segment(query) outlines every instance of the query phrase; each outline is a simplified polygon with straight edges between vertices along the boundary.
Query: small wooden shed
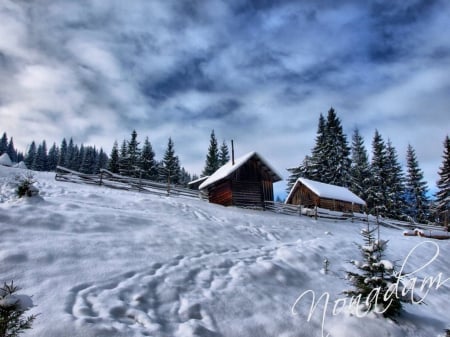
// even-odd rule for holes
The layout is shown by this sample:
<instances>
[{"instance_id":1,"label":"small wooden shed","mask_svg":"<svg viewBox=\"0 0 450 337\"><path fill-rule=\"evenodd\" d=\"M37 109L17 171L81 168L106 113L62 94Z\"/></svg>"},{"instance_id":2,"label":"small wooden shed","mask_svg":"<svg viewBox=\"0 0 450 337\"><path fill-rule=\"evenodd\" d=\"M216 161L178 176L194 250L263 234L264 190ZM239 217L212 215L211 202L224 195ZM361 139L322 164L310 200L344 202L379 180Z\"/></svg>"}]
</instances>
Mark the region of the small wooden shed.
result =
<instances>
[{"instance_id":1,"label":"small wooden shed","mask_svg":"<svg viewBox=\"0 0 450 337\"><path fill-rule=\"evenodd\" d=\"M365 205L366 205L365 201L360 198L348 189L344 187L323 183L303 178L299 178L293 186L285 202L286 204L301 205L308 208L317 207L328 209L333 211L352 212L362 212Z\"/></svg>"},{"instance_id":2,"label":"small wooden shed","mask_svg":"<svg viewBox=\"0 0 450 337\"><path fill-rule=\"evenodd\" d=\"M264 201L274 201L273 183L282 180L280 176L268 163L262 156L255 152L251 152L222 166L199 186L200 191L207 192L209 202L219 204L226 206L264 207Z\"/></svg>"}]
</instances>

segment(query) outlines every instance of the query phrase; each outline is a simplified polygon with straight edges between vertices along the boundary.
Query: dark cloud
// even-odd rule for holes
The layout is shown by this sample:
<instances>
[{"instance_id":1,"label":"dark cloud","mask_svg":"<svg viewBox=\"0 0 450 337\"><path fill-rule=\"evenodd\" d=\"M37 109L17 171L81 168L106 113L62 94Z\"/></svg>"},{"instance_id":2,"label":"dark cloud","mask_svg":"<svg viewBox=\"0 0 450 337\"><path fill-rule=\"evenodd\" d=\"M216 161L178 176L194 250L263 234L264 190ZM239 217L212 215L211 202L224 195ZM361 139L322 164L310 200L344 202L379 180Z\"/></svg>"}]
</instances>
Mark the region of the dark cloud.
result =
<instances>
[{"instance_id":1,"label":"dark cloud","mask_svg":"<svg viewBox=\"0 0 450 337\"><path fill-rule=\"evenodd\" d=\"M447 1L416 1L398 2L383 0L366 3L354 0L334 2L326 1L213 0L205 1L151 1L137 0L132 2L92 0L21 1L4 0L0 5L0 115L4 130L15 137L15 143L23 147L33 139L46 138L50 142L72 135L79 142L92 142L109 149L115 139L122 140L136 127L141 136L149 135L156 150L162 152L169 136L173 136L185 165L192 171L200 172L211 128L224 139L234 138L242 151L259 149L281 171L297 164L312 148L319 114L334 105L349 134L355 126L360 126L368 147L376 127L403 152L408 142L417 147L417 153L427 168L436 167L435 172L427 171L426 176L430 182L435 179L441 153L441 144L448 130L450 50L449 33L450 6Z\"/></svg>"}]
</instances>

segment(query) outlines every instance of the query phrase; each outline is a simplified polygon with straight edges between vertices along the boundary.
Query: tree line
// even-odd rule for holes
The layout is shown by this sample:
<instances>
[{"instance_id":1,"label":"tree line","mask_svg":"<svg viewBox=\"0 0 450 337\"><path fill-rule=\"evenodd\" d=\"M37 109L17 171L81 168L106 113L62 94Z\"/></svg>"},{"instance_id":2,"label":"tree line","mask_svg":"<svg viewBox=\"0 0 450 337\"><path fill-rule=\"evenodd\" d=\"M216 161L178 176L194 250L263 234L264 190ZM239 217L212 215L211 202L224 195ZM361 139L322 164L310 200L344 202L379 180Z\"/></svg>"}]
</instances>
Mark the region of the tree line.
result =
<instances>
[{"instance_id":1,"label":"tree line","mask_svg":"<svg viewBox=\"0 0 450 337\"><path fill-rule=\"evenodd\" d=\"M405 219L409 217L420 222L431 220L443 221L443 217L448 215L448 210L450 206L450 143L448 135L444 142L444 148L443 163L439 170L440 179L437 183L438 190L435 201L430 199L427 186L414 149L409 143L406 154L406 171L404 171L398 159L397 151L390 140L385 141L376 129L372 141L372 156L370 161L363 139L357 128L354 130L350 145L343 130L342 124L334 109L330 108L326 118L320 113L315 144L310 154L305 156L301 164L293 168L289 168L290 175L288 179L287 190L291 189L296 180L301 177L325 183L346 187L366 201L368 211L372 214L377 214L397 219Z\"/></svg>"}]
</instances>

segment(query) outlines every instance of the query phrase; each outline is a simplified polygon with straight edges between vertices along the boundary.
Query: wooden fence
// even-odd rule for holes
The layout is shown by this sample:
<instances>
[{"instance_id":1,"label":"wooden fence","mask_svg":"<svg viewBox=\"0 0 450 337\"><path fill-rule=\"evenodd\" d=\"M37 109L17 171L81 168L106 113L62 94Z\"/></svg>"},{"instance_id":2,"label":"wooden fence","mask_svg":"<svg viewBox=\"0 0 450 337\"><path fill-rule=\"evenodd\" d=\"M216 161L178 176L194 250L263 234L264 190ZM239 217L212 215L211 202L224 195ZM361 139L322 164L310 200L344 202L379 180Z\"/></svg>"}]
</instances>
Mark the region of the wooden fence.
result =
<instances>
[{"instance_id":1,"label":"wooden fence","mask_svg":"<svg viewBox=\"0 0 450 337\"><path fill-rule=\"evenodd\" d=\"M124 190L132 190L146 193L150 193L160 195L167 195L182 196L196 198L201 198L203 197L199 191L188 189L177 185L167 184L139 178L127 177L113 173L105 169L101 169L99 174L86 174L71 170L61 166L57 166L55 179L59 181L64 181L68 182L89 184Z\"/></svg>"}]
</instances>

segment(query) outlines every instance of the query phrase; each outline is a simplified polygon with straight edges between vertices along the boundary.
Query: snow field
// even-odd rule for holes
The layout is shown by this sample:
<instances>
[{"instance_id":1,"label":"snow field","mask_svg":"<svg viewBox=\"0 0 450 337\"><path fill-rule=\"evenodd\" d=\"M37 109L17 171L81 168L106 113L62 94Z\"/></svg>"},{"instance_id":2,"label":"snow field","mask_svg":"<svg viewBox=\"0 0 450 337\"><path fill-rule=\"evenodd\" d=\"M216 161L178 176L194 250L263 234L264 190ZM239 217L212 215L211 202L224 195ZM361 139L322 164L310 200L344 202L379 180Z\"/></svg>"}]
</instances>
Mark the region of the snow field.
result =
<instances>
[{"instance_id":1,"label":"snow field","mask_svg":"<svg viewBox=\"0 0 450 337\"><path fill-rule=\"evenodd\" d=\"M126 336L189 337L280 336L284 337L321 336L323 302L307 321L312 297L308 297L296 306L297 315L292 314L291 309L299 295L310 289L316 293L316 301L324 291L330 294L330 302L343 297L341 292L351 286L344 279L346 270L351 268L349 261L361 259L356 243L363 243L359 234L364 224L345 221L320 220L218 206L199 200L157 196L54 181L52 173L35 173L41 197L19 200L14 197L13 179L19 169L0 167L0 282L14 280L37 304L30 313L40 313L33 326L24 336ZM450 304L449 281L438 289L431 289L426 298L427 305L407 305L405 314L398 319L400 324L370 316L359 319L346 310L335 317L331 312L333 302L328 305L323 331L336 337L367 336L440 336L449 323L448 313L442 310ZM403 236L400 230L381 228L382 239L389 240L386 259L399 266L414 246L425 241L421 238ZM450 252L449 241L439 241L439 257L418 273L421 278L442 273L445 280L450 268L446 258ZM435 245L421 245L411 257L406 267L410 272L419 268L435 256ZM326 257L329 261L329 272L324 275L322 262Z\"/></svg>"}]
</instances>

